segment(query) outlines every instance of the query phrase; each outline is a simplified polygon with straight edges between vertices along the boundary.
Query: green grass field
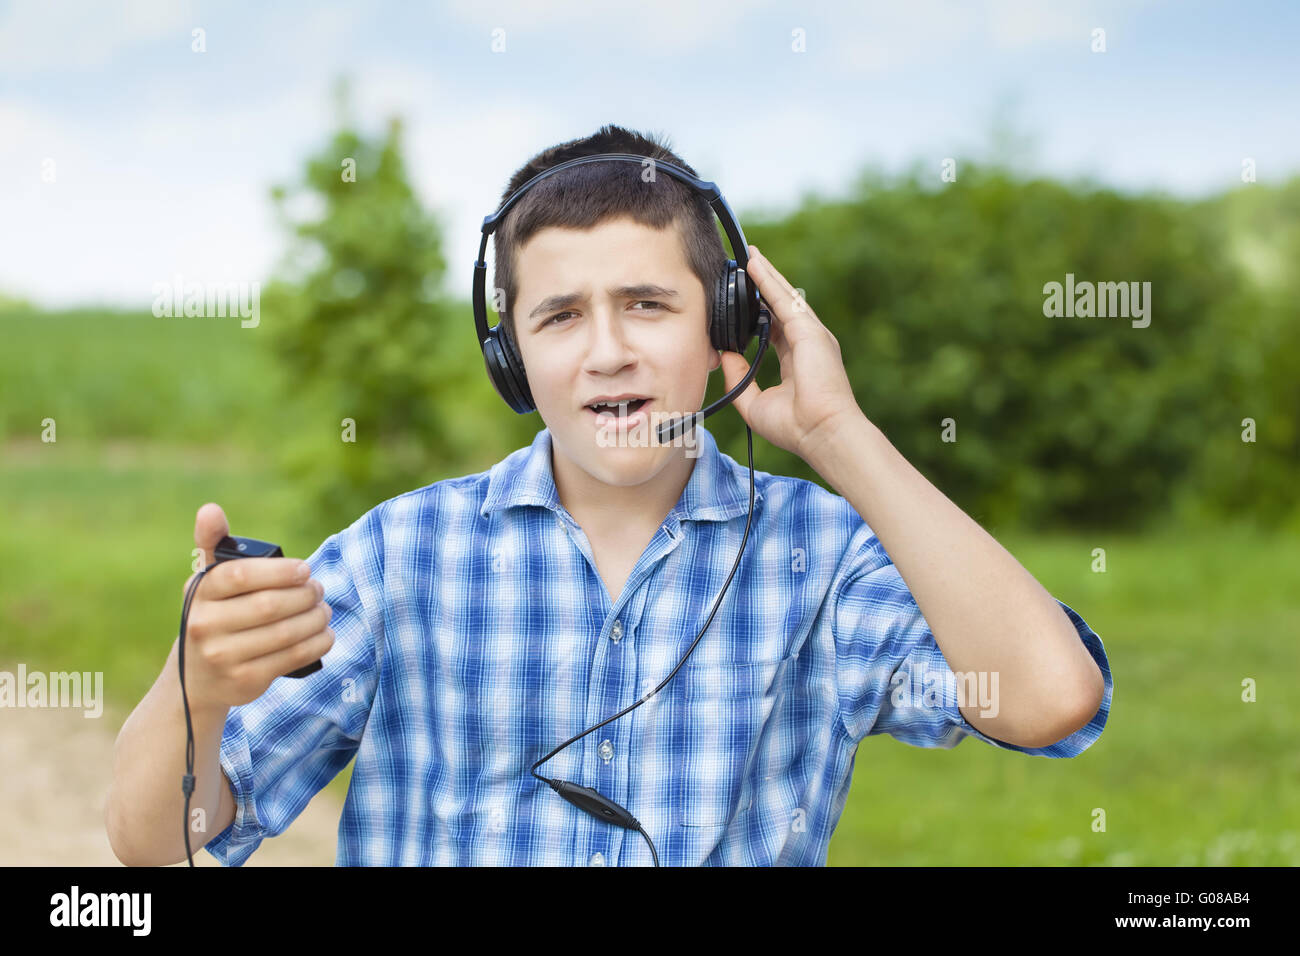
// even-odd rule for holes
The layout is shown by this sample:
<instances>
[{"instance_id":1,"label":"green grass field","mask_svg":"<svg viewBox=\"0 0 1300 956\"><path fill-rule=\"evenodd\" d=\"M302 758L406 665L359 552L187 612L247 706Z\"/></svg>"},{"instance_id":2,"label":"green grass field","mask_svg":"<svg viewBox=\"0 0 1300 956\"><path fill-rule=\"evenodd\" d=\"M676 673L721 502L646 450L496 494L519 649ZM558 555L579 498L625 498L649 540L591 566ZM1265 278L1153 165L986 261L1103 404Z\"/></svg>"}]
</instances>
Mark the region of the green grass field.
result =
<instances>
[{"instance_id":1,"label":"green grass field","mask_svg":"<svg viewBox=\"0 0 1300 956\"><path fill-rule=\"evenodd\" d=\"M1104 641L1116 683L1110 722L1098 743L1073 761L1025 757L968 738L951 751L914 748L887 737L869 737L858 750L852 792L829 852L832 865L883 864L1300 865L1300 699L1300 658L1294 647L1300 628L1300 540L1227 529L1128 534L1034 535L991 530L1050 591L1083 616ZM221 502L238 533L274 535L294 489L260 464L255 450L279 428L266 378L247 336L167 330L147 352L115 320L83 315L62 319L65 325L2 321L11 346L0 360L5 392L0 490L5 515L0 528L0 661L25 661L29 669L103 671L109 702L127 712L154 681L176 634L184 582L190 571L194 511L205 500ZM307 556L326 535L356 518L346 515L299 539L276 537L290 555ZM207 335L204 375L176 375L192 346L186 335ZM39 441L40 419L48 415L59 420L58 442ZM1092 572L1092 549L1106 548L1107 572ZM1241 701L1246 677L1257 681L1257 702ZM1106 832L1092 831L1095 808L1106 811ZM343 797L347 771L329 786Z\"/></svg>"},{"instance_id":2,"label":"green grass field","mask_svg":"<svg viewBox=\"0 0 1300 956\"><path fill-rule=\"evenodd\" d=\"M1300 660L1293 641L1300 630L1300 596L1285 569L1300 566L1300 542L1243 534L1167 534L1135 538L997 536L1051 592L1082 615L1104 642L1114 681L1113 707L1102 738L1080 756L1066 761L1020 755L968 738L949 751L917 748L871 736L859 747L851 795L829 853L831 864L1297 865L1300 861L1300 750L1294 743L1300 712L1294 689L1300 685ZM1107 572L1091 572L1091 550L1106 548ZM1242 702L1242 679L1256 679L1257 702ZM1106 832L1092 832L1093 808L1105 810Z\"/></svg>"}]
</instances>

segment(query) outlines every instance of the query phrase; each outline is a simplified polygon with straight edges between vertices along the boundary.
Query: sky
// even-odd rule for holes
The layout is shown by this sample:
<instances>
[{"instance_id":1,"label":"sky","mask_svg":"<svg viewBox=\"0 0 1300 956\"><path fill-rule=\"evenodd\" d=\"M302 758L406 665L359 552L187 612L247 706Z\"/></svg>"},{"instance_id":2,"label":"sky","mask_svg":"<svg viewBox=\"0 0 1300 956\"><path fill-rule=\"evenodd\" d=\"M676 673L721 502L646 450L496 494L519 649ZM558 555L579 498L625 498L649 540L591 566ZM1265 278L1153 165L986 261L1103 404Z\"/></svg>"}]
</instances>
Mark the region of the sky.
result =
<instances>
[{"instance_id":1,"label":"sky","mask_svg":"<svg viewBox=\"0 0 1300 956\"><path fill-rule=\"evenodd\" d=\"M443 2L267 3L146 0L0 1L0 292L53 307L98 303L149 308L158 282L265 282L288 245L268 197L272 184L297 182L305 157L326 143L337 122L332 91L338 76L350 76L358 125L377 135L393 113L404 118L407 166L420 199L439 219L449 265L444 290L467 298L483 218L494 210L512 172L545 147L589 134L608 122L667 135L674 151L721 189L740 219L792 209L806 194L842 195L865 167L897 172L917 163L938 177L944 159L988 156L996 120L1015 132L1007 159L1025 170L1071 179L1084 177L1124 190L1201 196L1240 186L1243 159L1253 160L1259 182L1279 182L1300 172L1300 3L974 0L868 2L657 0L447 0Z\"/></svg>"}]
</instances>

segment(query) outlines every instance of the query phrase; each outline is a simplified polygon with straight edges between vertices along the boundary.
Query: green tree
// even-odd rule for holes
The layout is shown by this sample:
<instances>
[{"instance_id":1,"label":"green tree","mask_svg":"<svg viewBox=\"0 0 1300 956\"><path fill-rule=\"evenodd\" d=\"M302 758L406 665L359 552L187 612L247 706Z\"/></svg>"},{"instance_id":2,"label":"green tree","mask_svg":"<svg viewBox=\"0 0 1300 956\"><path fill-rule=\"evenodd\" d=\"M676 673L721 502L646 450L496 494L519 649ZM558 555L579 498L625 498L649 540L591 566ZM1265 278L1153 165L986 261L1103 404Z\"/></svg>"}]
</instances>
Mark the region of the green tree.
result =
<instances>
[{"instance_id":1,"label":"green tree","mask_svg":"<svg viewBox=\"0 0 1300 956\"><path fill-rule=\"evenodd\" d=\"M1166 511L1171 496L1203 455L1208 431L1231 417L1225 399L1232 376L1225 350L1241 349L1243 336L1224 338L1240 311L1248 280L1226 255L1220 220L1167 196L1123 195L1108 189L1020 178L1002 169L966 164L953 184L915 171L892 179L865 173L846 199L808 199L788 218L748 229L838 338L860 406L910 461L971 514L994 524L1133 525ZM1134 329L1127 318L1046 317L1044 283L1064 281L1068 272L1080 281L1150 281L1153 301L1151 326ZM805 464L775 448L764 447L764 469L817 479ZM740 423L718 418L732 455L745 447ZM956 442L942 441L943 420L955 420ZM774 364L760 373L760 386L778 380Z\"/></svg>"},{"instance_id":2,"label":"green tree","mask_svg":"<svg viewBox=\"0 0 1300 956\"><path fill-rule=\"evenodd\" d=\"M307 160L302 181L295 189L277 185L271 193L280 219L295 238L276 279L263 296L275 357L299 426L284 437L282 463L301 491L299 526L336 531L383 500L452 475L480 470L532 437L537 425L506 410L487 382L465 299L447 300L438 293L446 265L436 218L424 210L409 182L402 155L402 122L394 117L381 138L367 139L348 119L345 86L339 96L344 119L326 146Z\"/></svg>"},{"instance_id":3,"label":"green tree","mask_svg":"<svg viewBox=\"0 0 1300 956\"><path fill-rule=\"evenodd\" d=\"M1135 526L1162 515L1247 516L1265 522L1300 516L1293 490L1300 439L1300 325L1294 322L1300 235L1300 180L1280 188L1256 185L1200 203L1028 177L1001 167L965 163L955 183L915 170L892 178L864 172L844 199L807 198L788 217L762 222L741 213L748 237L764 248L838 337L859 404L906 457L973 516L992 525ZM263 308L296 423L282 442L284 462L301 491L301 527L335 531L380 501L446 477L481 471L530 440L542 421L510 412L489 385L473 328L468 277L478 234L464 238L464 269L451 275L454 300L438 294L446 267L436 218L423 210L405 172L398 119L378 139L367 139L346 116L327 145L308 159L300 186L272 193L294 243ZM1128 319L1045 316L1043 286L1069 274L1080 282L1150 282L1150 327L1133 329ZM764 443L756 452L761 470L820 480L800 459ZM726 411L707 425L734 458L745 460L743 422ZM1257 419L1258 442L1240 442L1241 418ZM780 380L774 359L758 375L762 387ZM341 440L344 418L355 423L355 443ZM945 419L956 422L956 442L942 441ZM721 375L713 376L706 402L722 394Z\"/></svg>"},{"instance_id":4,"label":"green tree","mask_svg":"<svg viewBox=\"0 0 1300 956\"><path fill-rule=\"evenodd\" d=\"M1224 259L1249 279L1238 298L1215 311L1216 325L1203 344L1204 361L1221 365L1226 371L1226 388L1216 399L1217 416L1207 423L1200 462L1179 496L1179 513L1204 520L1247 519L1266 528L1285 524L1300 531L1300 354L1300 328L1296 306L1300 293L1300 177L1277 187L1254 183L1197 204L1193 214L1214 225L1224 237ZM1242 440L1253 429L1253 441Z\"/></svg>"}]
</instances>

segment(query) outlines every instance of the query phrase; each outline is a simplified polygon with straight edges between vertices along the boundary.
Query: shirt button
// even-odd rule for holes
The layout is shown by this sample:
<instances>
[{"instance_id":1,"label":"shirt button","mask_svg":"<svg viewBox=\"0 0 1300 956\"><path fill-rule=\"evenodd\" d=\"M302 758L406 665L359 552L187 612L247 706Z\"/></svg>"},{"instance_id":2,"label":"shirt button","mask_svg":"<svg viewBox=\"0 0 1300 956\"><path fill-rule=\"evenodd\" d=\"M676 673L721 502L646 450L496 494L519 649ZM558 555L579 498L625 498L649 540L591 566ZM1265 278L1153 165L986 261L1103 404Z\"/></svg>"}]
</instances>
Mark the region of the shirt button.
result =
<instances>
[{"instance_id":1,"label":"shirt button","mask_svg":"<svg viewBox=\"0 0 1300 956\"><path fill-rule=\"evenodd\" d=\"M612 626L611 633L611 638L614 643L618 643L623 635L623 627L620 620L616 619Z\"/></svg>"},{"instance_id":2,"label":"shirt button","mask_svg":"<svg viewBox=\"0 0 1300 956\"><path fill-rule=\"evenodd\" d=\"M598 751L599 756L608 763L612 758L614 754L614 749L610 740L606 739L599 744Z\"/></svg>"},{"instance_id":3,"label":"shirt button","mask_svg":"<svg viewBox=\"0 0 1300 956\"><path fill-rule=\"evenodd\" d=\"M605 859L602 852L597 852L590 857L589 865L594 866L605 866Z\"/></svg>"}]
</instances>

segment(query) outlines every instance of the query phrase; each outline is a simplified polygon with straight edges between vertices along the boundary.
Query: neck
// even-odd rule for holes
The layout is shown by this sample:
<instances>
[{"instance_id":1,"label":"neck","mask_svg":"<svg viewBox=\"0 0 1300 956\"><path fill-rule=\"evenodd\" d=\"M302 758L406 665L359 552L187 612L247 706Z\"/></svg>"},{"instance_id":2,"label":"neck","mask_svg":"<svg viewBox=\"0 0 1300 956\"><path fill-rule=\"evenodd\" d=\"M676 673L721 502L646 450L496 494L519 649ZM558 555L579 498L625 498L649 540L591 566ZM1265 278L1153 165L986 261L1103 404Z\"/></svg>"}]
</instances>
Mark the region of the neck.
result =
<instances>
[{"instance_id":1,"label":"neck","mask_svg":"<svg viewBox=\"0 0 1300 956\"><path fill-rule=\"evenodd\" d=\"M683 448L672 448L672 457L660 471L644 483L633 486L615 486L599 481L556 452L551 446L552 472L560 502L589 536L599 537L626 533L628 529L657 527L680 499L693 471L696 459L687 457Z\"/></svg>"}]
</instances>

